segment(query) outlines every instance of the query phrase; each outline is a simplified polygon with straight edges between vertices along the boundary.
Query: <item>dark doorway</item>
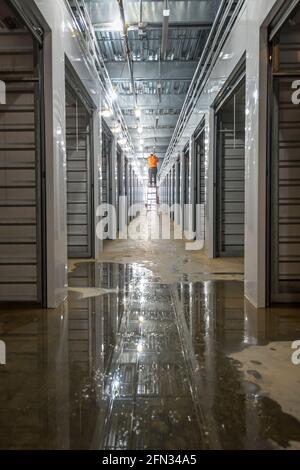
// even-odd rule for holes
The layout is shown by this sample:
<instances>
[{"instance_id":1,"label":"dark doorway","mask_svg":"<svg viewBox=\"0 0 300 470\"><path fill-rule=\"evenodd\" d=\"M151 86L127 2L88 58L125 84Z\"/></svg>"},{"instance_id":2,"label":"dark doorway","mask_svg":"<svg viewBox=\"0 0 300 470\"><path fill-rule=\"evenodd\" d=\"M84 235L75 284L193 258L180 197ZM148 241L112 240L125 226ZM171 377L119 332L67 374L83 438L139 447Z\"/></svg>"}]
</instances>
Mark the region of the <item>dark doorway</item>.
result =
<instances>
[{"instance_id":1,"label":"dark doorway","mask_svg":"<svg viewBox=\"0 0 300 470\"><path fill-rule=\"evenodd\" d=\"M0 195L1 199L0 216L0 301L21 301L36 302L44 305L46 301L45 197L45 188L43 175L45 171L43 133L44 126L43 91L43 31L38 29L39 33L26 25L34 23L34 18L29 23L26 17L26 5L21 16L8 2L2 1L0 5L0 20L1 24L0 37L1 44L0 61L0 83L1 87L0 106Z\"/></svg>"},{"instance_id":2,"label":"dark doorway","mask_svg":"<svg viewBox=\"0 0 300 470\"><path fill-rule=\"evenodd\" d=\"M237 82L227 87L227 94L222 97L221 101L216 110L216 164L215 187L215 257L238 256L244 256L244 248L245 198L245 79L239 78Z\"/></svg>"},{"instance_id":3,"label":"dark doorway","mask_svg":"<svg viewBox=\"0 0 300 470\"><path fill-rule=\"evenodd\" d=\"M82 257L89 258L93 257L94 223L93 194L93 172L92 113L93 111L85 96L84 90L79 88L78 79L75 75L69 64L66 68L66 141L67 163L67 215L68 237L68 256L75 258Z\"/></svg>"},{"instance_id":4,"label":"dark doorway","mask_svg":"<svg viewBox=\"0 0 300 470\"><path fill-rule=\"evenodd\" d=\"M284 8L282 13L273 26L277 31L275 35L271 32L270 49L271 47L272 63L270 75L270 160L269 183L269 213L270 223L268 252L269 256L269 293L268 298L271 303L286 302L300 302L300 105L292 98L296 90L294 84L295 80L299 80L300 72L300 10L299 5L295 11L285 19L286 9Z\"/></svg>"},{"instance_id":5,"label":"dark doorway","mask_svg":"<svg viewBox=\"0 0 300 470\"><path fill-rule=\"evenodd\" d=\"M195 134L195 173L194 196L195 205L194 208L194 226L193 230L197 233L197 239L204 240L205 238L205 205L206 199L205 176L205 123L203 120ZM199 222L198 227L196 227L197 218L198 216Z\"/></svg>"}]
</instances>

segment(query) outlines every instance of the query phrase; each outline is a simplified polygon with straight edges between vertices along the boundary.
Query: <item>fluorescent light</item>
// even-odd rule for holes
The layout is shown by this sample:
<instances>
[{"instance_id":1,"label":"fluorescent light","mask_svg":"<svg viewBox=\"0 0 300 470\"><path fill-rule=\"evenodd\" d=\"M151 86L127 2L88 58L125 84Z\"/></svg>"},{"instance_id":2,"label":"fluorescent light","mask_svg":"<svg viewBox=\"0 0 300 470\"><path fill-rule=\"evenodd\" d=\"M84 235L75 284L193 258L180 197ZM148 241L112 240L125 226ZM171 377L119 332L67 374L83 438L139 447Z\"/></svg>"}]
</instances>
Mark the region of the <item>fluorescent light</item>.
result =
<instances>
[{"instance_id":1,"label":"fluorescent light","mask_svg":"<svg viewBox=\"0 0 300 470\"><path fill-rule=\"evenodd\" d=\"M118 96L117 92L114 90L110 93L111 98L113 101L117 100Z\"/></svg>"},{"instance_id":2,"label":"fluorescent light","mask_svg":"<svg viewBox=\"0 0 300 470\"><path fill-rule=\"evenodd\" d=\"M113 114L111 109L104 109L102 112L102 116L107 118L112 116L112 114Z\"/></svg>"},{"instance_id":3,"label":"fluorescent light","mask_svg":"<svg viewBox=\"0 0 300 470\"><path fill-rule=\"evenodd\" d=\"M170 10L169 9L165 9L164 11L163 9L163 16L165 17L169 17L170 15Z\"/></svg>"},{"instance_id":4,"label":"fluorescent light","mask_svg":"<svg viewBox=\"0 0 300 470\"><path fill-rule=\"evenodd\" d=\"M119 134L121 131L121 127L118 123L112 130L112 133L115 134Z\"/></svg>"},{"instance_id":5,"label":"fluorescent light","mask_svg":"<svg viewBox=\"0 0 300 470\"><path fill-rule=\"evenodd\" d=\"M139 134L142 134L143 133L143 129L142 126L139 126L137 130Z\"/></svg>"},{"instance_id":6,"label":"fluorescent light","mask_svg":"<svg viewBox=\"0 0 300 470\"><path fill-rule=\"evenodd\" d=\"M141 110L138 108L136 108L135 111L135 116L138 118L142 117L141 116Z\"/></svg>"},{"instance_id":7,"label":"fluorescent light","mask_svg":"<svg viewBox=\"0 0 300 470\"><path fill-rule=\"evenodd\" d=\"M112 27L113 31L119 31L119 32L123 31L123 25L120 19L116 19L112 24Z\"/></svg>"}]
</instances>

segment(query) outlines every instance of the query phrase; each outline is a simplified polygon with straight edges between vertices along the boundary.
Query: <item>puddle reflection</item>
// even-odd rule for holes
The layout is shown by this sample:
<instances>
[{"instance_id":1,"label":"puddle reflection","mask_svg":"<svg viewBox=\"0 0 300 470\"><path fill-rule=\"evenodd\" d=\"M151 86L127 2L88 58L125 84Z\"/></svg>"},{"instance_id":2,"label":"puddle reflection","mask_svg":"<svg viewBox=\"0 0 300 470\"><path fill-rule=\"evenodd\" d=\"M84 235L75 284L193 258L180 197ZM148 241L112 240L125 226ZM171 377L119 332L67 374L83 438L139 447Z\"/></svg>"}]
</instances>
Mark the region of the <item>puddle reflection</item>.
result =
<instances>
[{"instance_id":1,"label":"puddle reflection","mask_svg":"<svg viewBox=\"0 0 300 470\"><path fill-rule=\"evenodd\" d=\"M91 294L83 298L71 290L68 303L56 311L21 309L2 309L0 317L0 338L7 343L7 366L0 368L0 448L37 449L141 449L267 448L288 446L289 441L300 441L300 424L296 419L282 412L279 405L264 394L257 384L260 378L255 362L247 380L242 373L239 362L229 356L254 345L265 345L272 341L286 341L300 338L300 318L294 310L263 310L258 312L244 301L242 283L233 281L209 281L196 284L184 283L172 286L163 285L152 273L136 264L88 263L79 265L69 276L70 287ZM113 290L105 295L92 295L92 287Z\"/></svg>"}]
</instances>

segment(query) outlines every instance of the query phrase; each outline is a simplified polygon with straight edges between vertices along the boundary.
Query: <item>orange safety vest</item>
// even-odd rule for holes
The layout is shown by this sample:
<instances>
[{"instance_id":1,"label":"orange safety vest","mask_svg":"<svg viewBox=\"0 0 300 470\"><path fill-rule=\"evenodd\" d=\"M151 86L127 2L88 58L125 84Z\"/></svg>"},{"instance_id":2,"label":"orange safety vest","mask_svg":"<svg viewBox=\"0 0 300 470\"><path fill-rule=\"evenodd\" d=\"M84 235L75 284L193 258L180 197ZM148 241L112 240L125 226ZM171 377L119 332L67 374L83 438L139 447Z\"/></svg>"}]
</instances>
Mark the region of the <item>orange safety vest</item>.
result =
<instances>
[{"instance_id":1,"label":"orange safety vest","mask_svg":"<svg viewBox=\"0 0 300 470\"><path fill-rule=\"evenodd\" d=\"M157 168L158 163L159 159L157 156L152 155L148 157L148 164L149 168Z\"/></svg>"}]
</instances>

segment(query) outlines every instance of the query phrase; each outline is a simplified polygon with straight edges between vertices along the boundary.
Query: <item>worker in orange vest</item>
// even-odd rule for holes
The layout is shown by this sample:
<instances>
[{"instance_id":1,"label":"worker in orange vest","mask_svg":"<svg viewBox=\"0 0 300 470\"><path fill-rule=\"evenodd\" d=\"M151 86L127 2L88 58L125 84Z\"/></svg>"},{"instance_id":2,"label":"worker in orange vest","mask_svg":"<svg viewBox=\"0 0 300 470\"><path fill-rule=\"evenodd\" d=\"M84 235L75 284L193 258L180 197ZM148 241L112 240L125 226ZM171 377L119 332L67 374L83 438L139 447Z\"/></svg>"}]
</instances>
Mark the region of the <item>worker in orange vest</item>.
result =
<instances>
[{"instance_id":1,"label":"worker in orange vest","mask_svg":"<svg viewBox=\"0 0 300 470\"><path fill-rule=\"evenodd\" d=\"M152 153L149 157L147 157L149 172L149 182L150 186L156 186L157 182L157 170L159 159L157 156Z\"/></svg>"}]
</instances>

